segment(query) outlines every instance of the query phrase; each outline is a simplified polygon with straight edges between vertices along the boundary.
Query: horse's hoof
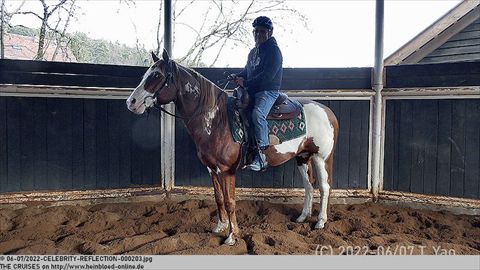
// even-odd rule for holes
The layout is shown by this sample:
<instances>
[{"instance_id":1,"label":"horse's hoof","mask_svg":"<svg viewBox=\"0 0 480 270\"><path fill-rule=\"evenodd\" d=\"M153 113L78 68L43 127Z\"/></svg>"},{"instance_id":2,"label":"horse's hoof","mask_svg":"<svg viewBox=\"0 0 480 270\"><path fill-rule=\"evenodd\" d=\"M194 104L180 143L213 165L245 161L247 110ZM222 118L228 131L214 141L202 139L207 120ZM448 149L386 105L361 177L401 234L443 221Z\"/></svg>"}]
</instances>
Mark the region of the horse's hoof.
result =
<instances>
[{"instance_id":1,"label":"horse's hoof","mask_svg":"<svg viewBox=\"0 0 480 270\"><path fill-rule=\"evenodd\" d=\"M212 231L212 232L216 234L220 233L224 231L228 228L228 223L224 223L219 220L216 226Z\"/></svg>"},{"instance_id":2,"label":"horse's hoof","mask_svg":"<svg viewBox=\"0 0 480 270\"><path fill-rule=\"evenodd\" d=\"M301 223L305 221L308 216L309 218L309 215L305 215L302 213L296 220L297 223Z\"/></svg>"},{"instance_id":3,"label":"horse's hoof","mask_svg":"<svg viewBox=\"0 0 480 270\"><path fill-rule=\"evenodd\" d=\"M234 235L232 232L226 240L225 240L224 244L231 246L235 245L236 241L235 237L234 239Z\"/></svg>"},{"instance_id":4,"label":"horse's hoof","mask_svg":"<svg viewBox=\"0 0 480 270\"><path fill-rule=\"evenodd\" d=\"M325 226L326 221L321 220L317 222L315 226L315 229L323 229Z\"/></svg>"}]
</instances>

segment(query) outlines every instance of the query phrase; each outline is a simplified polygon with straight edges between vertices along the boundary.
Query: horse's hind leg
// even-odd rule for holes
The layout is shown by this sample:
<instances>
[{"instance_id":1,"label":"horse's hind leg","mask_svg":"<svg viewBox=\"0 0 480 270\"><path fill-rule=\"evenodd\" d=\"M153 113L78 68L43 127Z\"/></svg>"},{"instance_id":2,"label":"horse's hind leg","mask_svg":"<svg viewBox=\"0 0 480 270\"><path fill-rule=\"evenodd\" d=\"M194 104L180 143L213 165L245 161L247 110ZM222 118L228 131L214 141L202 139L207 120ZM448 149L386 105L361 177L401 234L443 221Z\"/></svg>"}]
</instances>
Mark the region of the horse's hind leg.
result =
<instances>
[{"instance_id":1,"label":"horse's hind leg","mask_svg":"<svg viewBox=\"0 0 480 270\"><path fill-rule=\"evenodd\" d=\"M310 217L312 212L313 194L314 190L312 184L314 183L313 176L311 160L310 158L306 163L303 158L297 158L297 163L298 169L302 177L303 185L305 189L304 202L303 210L300 216L296 220L296 222L304 222L306 218Z\"/></svg>"},{"instance_id":2,"label":"horse's hind leg","mask_svg":"<svg viewBox=\"0 0 480 270\"><path fill-rule=\"evenodd\" d=\"M317 175L319 178L320 191L321 195L320 200L320 211L317 224L315 226L316 229L324 228L324 226L327 221L327 213L328 203L330 192L330 190L329 175L332 171L330 165L328 172L327 169L327 163L331 163L333 160L332 156L327 159L327 162L323 159L316 153L313 157L315 167L317 171Z\"/></svg>"},{"instance_id":3,"label":"horse's hind leg","mask_svg":"<svg viewBox=\"0 0 480 270\"><path fill-rule=\"evenodd\" d=\"M227 213L225 209L223 190L223 187L221 182L220 184L219 178L217 174L209 170L211 175L214 189L215 200L217 205L218 213L218 221L216 227L211 231L214 233L219 233L223 231L228 228L228 220Z\"/></svg>"}]
</instances>

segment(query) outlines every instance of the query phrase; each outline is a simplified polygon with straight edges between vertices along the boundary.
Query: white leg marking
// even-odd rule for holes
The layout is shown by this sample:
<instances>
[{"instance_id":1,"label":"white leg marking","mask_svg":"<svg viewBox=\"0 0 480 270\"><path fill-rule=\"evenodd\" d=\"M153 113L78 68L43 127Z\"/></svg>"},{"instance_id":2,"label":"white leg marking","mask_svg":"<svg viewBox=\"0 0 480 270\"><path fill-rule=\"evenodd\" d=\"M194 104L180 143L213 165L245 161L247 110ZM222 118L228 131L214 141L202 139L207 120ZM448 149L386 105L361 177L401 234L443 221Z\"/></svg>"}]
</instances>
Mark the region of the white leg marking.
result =
<instances>
[{"instance_id":1,"label":"white leg marking","mask_svg":"<svg viewBox=\"0 0 480 270\"><path fill-rule=\"evenodd\" d=\"M313 201L313 187L309 180L309 178L307 172L308 168L307 164L304 164L297 167L302 177L304 188L305 188L304 203L303 209L301 215L297 218L296 222L304 222L306 218L311 216L312 205Z\"/></svg>"},{"instance_id":2,"label":"white leg marking","mask_svg":"<svg viewBox=\"0 0 480 270\"><path fill-rule=\"evenodd\" d=\"M233 246L236 242L236 240L233 231L234 233L234 224L230 222L230 228L231 226L230 231L231 231L227 239L226 239L224 243L230 246Z\"/></svg>"},{"instance_id":3,"label":"white leg marking","mask_svg":"<svg viewBox=\"0 0 480 270\"><path fill-rule=\"evenodd\" d=\"M212 175L212 171L208 166L207 169L210 175Z\"/></svg>"},{"instance_id":4,"label":"white leg marking","mask_svg":"<svg viewBox=\"0 0 480 270\"><path fill-rule=\"evenodd\" d=\"M235 245L236 241L234 237L233 233L230 233L228 237L225 241L224 244L231 246Z\"/></svg>"},{"instance_id":5,"label":"white leg marking","mask_svg":"<svg viewBox=\"0 0 480 270\"><path fill-rule=\"evenodd\" d=\"M218 218L218 221L216 226L213 230L213 233L218 233L222 232L226 229L228 228L228 224L226 221L225 223L220 220L220 218Z\"/></svg>"},{"instance_id":6,"label":"white leg marking","mask_svg":"<svg viewBox=\"0 0 480 270\"><path fill-rule=\"evenodd\" d=\"M319 155L314 155L313 158L317 172L317 174L320 179L320 190L321 194L320 203L320 212L318 217L319 219L314 228L318 229L324 228L324 226L327 221L327 209L329 197L330 186L328 183L328 173L325 167L325 161Z\"/></svg>"}]
</instances>

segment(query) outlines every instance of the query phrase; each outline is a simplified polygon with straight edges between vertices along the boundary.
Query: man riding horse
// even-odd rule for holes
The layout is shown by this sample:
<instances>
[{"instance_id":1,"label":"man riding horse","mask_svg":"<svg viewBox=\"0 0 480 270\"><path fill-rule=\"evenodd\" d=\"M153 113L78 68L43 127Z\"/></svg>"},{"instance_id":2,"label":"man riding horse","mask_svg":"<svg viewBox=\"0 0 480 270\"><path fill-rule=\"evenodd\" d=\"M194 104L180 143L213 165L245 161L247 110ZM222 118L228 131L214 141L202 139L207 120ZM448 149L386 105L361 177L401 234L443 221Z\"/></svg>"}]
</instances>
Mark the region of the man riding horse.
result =
<instances>
[{"instance_id":1,"label":"man riding horse","mask_svg":"<svg viewBox=\"0 0 480 270\"><path fill-rule=\"evenodd\" d=\"M273 23L268 17L260 16L254 20L253 24L254 30L255 47L249 53L247 63L243 71L235 75L235 82L239 85L246 88L254 103L251 112L251 119L254 126L254 132L258 148L252 163L246 167L257 172L266 168L266 156L264 152L269 147L267 116L273 105L279 96L282 78L282 54L273 35Z\"/></svg>"},{"instance_id":2,"label":"man riding horse","mask_svg":"<svg viewBox=\"0 0 480 270\"><path fill-rule=\"evenodd\" d=\"M228 236L224 243L233 246L241 233L237 222L235 190L236 172L241 159L241 142L236 141L230 127L235 124L229 120L230 98L226 92L194 70L176 63L165 50L161 59L152 53L154 64L147 70L139 84L127 99L126 104L129 110L137 114L142 114L149 108L172 102L176 105L176 113L182 116L183 122L196 147L197 156L211 175L218 212L217 224L212 231L217 234L228 229ZM337 120L333 112L323 104L310 100L297 100L300 112L281 124L279 130L298 127L299 134L293 138L283 138L275 144L270 145L266 135L268 130L265 126L265 117L279 94L280 83L282 75L281 66L281 53L271 35L273 28L269 19L265 17L259 17L254 23L257 46L250 54L245 73L240 73L236 80L238 84L246 86L256 99L253 117L257 118L254 123L263 123L256 128L258 143L270 166L278 166L295 157L305 190L304 204L302 212L296 221L303 222L312 215L313 193L313 185L317 181L321 193L319 214L315 228L323 229L328 219L327 210L333 174L333 156L339 130ZM260 162L265 159L261 154L250 168L260 171L266 162ZM292 123L298 118L302 120L298 126ZM284 121L283 113L279 113L281 120ZM271 111L277 112L276 104ZM314 176L314 168L318 182Z\"/></svg>"}]
</instances>

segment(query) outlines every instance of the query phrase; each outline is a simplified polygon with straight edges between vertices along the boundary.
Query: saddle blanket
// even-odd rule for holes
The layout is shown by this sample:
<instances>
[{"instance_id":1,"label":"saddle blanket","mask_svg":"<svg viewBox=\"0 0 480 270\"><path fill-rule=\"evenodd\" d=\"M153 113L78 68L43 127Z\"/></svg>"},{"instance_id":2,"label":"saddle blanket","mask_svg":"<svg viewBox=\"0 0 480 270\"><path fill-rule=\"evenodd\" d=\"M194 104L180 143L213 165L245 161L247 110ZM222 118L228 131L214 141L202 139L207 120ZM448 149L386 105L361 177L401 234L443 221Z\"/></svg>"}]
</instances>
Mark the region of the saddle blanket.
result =
<instances>
[{"instance_id":1,"label":"saddle blanket","mask_svg":"<svg viewBox=\"0 0 480 270\"><path fill-rule=\"evenodd\" d=\"M267 120L268 124L269 132L269 137L270 145L275 145L280 144L285 141L291 140L302 136L306 134L306 127L304 111L302 106L301 112L297 117L293 119L283 120ZM241 120L240 113L235 105L235 97L229 97L228 102L227 108L228 114L228 119L232 136L235 142L242 143L244 140L245 131L244 130L244 126Z\"/></svg>"}]
</instances>

